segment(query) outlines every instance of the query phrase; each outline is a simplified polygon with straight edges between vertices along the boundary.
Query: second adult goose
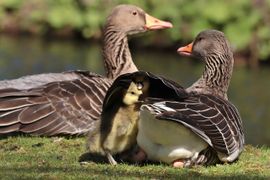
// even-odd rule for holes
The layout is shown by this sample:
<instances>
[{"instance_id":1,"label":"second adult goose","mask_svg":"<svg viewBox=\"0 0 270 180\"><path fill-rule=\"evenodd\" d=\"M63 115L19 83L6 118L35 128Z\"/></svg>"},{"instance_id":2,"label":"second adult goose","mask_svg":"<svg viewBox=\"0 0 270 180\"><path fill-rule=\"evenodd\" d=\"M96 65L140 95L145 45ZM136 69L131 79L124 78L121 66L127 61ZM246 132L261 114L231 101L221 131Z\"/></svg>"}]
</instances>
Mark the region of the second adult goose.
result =
<instances>
[{"instance_id":1,"label":"second adult goose","mask_svg":"<svg viewBox=\"0 0 270 180\"><path fill-rule=\"evenodd\" d=\"M172 164L176 167L183 167L201 164L207 165L219 162L232 162L237 160L243 149L244 142L244 138L242 122L238 111L233 104L228 101L227 92L233 69L234 58L229 43L222 32L215 30L207 30L198 34L194 42L185 47L179 48L178 51L181 54L194 56L204 61L206 65L202 77L190 87L186 89L188 96L181 101L161 100L153 100L149 99L141 108L141 112L139 124L139 130L137 138L138 144L147 155L148 159L165 162L165 163Z\"/></svg>"},{"instance_id":2,"label":"second adult goose","mask_svg":"<svg viewBox=\"0 0 270 180\"><path fill-rule=\"evenodd\" d=\"M107 74L106 78L102 76L86 71L76 71L56 74L32 76L26 77L16 80L2 82L1 86L5 86L6 88L1 87L0 94L0 134L6 134L16 132L21 132L36 135L44 135L48 136L64 134L75 135L85 134L94 127L94 122L99 119L101 111L102 102L108 88L116 77L124 73L133 72L138 71L132 60L128 45L127 35L158 29L171 28L171 23L159 20L147 14L141 8L131 5L119 5L113 9L107 20L104 30L104 43L103 52L105 67Z\"/></svg>"}]
</instances>

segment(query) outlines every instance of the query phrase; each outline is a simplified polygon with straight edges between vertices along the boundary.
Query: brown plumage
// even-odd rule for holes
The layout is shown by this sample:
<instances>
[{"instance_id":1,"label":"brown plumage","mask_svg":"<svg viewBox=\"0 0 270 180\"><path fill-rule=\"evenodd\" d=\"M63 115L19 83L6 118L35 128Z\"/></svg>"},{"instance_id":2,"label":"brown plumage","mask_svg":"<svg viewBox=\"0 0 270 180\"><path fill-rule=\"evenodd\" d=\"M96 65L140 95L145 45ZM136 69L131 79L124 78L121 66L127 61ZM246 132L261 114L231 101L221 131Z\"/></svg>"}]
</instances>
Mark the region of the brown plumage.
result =
<instances>
[{"instance_id":1,"label":"brown plumage","mask_svg":"<svg viewBox=\"0 0 270 180\"><path fill-rule=\"evenodd\" d=\"M106 77L85 71L76 71L46 75L31 76L9 81L3 81L0 85L5 87L0 89L0 134L7 134L15 132L20 132L35 135L43 135L50 136L63 134L74 135L84 134L96 127L94 122L100 118L102 103L107 90L115 78L124 73L133 72L138 71L132 60L129 49L127 35L143 32L147 30L169 28L173 26L170 23L158 20L148 15L141 9L132 5L119 5L113 9L107 20L104 30L104 41L103 52L105 67L107 73Z\"/></svg>"}]
</instances>

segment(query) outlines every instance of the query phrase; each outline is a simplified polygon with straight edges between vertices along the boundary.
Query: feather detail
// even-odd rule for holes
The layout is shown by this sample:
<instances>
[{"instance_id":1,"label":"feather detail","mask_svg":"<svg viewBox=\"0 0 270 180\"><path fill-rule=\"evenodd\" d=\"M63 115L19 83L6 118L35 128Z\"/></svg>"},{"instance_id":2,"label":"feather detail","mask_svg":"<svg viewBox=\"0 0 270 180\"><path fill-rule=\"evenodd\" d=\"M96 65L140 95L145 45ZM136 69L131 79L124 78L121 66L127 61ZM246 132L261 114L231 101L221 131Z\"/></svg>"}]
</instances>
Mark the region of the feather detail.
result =
<instances>
[{"instance_id":1,"label":"feather detail","mask_svg":"<svg viewBox=\"0 0 270 180\"><path fill-rule=\"evenodd\" d=\"M78 135L87 133L92 127L91 126L93 122L99 119L103 98L112 81L96 74L83 72L77 72L81 78L73 81L53 82L50 83L37 88L22 91L16 90L11 91L1 94L0 103L0 134L4 134L7 132L22 132L37 135L45 135L52 136L62 134ZM9 131L9 126L11 126Z\"/></svg>"}]
</instances>

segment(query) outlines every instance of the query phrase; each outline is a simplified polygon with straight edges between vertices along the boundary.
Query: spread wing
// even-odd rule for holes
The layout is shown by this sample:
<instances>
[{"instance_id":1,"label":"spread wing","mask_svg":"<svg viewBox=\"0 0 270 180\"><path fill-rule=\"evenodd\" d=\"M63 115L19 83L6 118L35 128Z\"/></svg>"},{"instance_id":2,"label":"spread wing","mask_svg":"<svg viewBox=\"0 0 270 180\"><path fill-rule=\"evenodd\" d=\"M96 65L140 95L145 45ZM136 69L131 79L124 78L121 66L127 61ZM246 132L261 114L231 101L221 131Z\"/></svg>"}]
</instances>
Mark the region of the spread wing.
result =
<instances>
[{"instance_id":1,"label":"spread wing","mask_svg":"<svg viewBox=\"0 0 270 180\"><path fill-rule=\"evenodd\" d=\"M86 72L78 72L79 78L74 80L68 81L52 82L39 87L27 90L5 89L0 90L0 134L3 134L17 132L21 132L36 135L43 135L50 136L63 134L74 135L86 134L92 127L92 123L97 120L100 116L102 104L105 94L111 83L111 81L101 76Z\"/></svg>"},{"instance_id":2,"label":"spread wing","mask_svg":"<svg viewBox=\"0 0 270 180\"><path fill-rule=\"evenodd\" d=\"M143 99L148 97L157 98L170 99L179 100L184 98L188 95L184 88L177 83L171 80L165 78L161 76L155 75L149 72L139 71L126 76L125 78L131 78L133 82L138 83L143 80L148 82L149 83L149 87L144 91L143 95Z\"/></svg>"}]
</instances>

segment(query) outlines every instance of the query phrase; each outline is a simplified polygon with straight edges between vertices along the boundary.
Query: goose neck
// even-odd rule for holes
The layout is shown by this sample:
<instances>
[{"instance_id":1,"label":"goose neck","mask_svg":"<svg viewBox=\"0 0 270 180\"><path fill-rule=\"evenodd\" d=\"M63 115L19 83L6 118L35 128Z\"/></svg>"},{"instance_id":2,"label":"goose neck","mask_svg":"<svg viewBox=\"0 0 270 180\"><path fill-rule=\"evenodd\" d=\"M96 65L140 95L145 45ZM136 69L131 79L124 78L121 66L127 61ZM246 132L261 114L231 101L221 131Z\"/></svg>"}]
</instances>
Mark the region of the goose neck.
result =
<instances>
[{"instance_id":1,"label":"goose neck","mask_svg":"<svg viewBox=\"0 0 270 180\"><path fill-rule=\"evenodd\" d=\"M137 69L132 59L128 44L128 41L127 34L119 30L113 26L107 26L105 29L104 34L103 57L105 66L105 70L108 78L113 79L117 78L120 75L125 73L129 73L137 71Z\"/></svg>"},{"instance_id":2,"label":"goose neck","mask_svg":"<svg viewBox=\"0 0 270 180\"><path fill-rule=\"evenodd\" d=\"M200 93L216 95L225 98L223 99L227 99L227 92L229 87L230 81L232 75L233 67L233 56L231 56L226 54L220 55L214 55L206 57L205 58L204 60L206 63L203 74L199 80L194 83L191 87L186 90L190 91Z\"/></svg>"}]
</instances>

